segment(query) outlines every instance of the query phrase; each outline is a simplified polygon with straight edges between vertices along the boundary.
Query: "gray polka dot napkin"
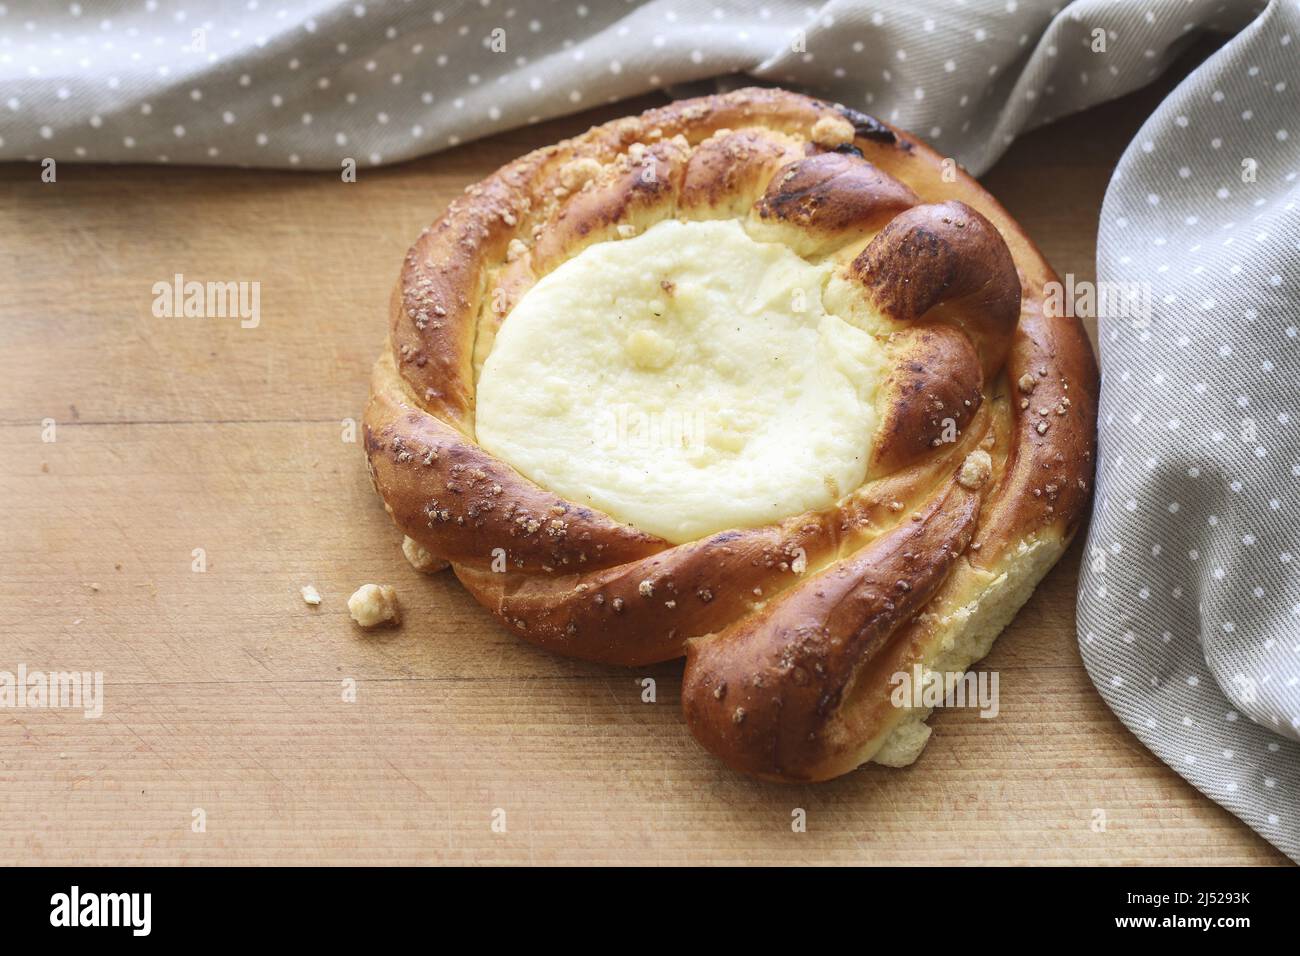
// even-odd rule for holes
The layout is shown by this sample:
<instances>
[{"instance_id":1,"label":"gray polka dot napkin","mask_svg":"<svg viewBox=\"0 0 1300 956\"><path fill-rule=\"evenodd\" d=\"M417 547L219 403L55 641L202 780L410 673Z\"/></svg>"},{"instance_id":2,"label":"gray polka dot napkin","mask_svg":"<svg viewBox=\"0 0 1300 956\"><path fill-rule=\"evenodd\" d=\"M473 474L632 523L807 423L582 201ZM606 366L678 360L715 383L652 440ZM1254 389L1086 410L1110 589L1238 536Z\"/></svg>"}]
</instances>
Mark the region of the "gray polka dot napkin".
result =
<instances>
[{"instance_id":1,"label":"gray polka dot napkin","mask_svg":"<svg viewBox=\"0 0 1300 956\"><path fill-rule=\"evenodd\" d=\"M1101 318L1102 388L1098 490L1080 593L1079 626L1084 663L1107 702L1149 749L1291 857L1300 860L1300 477L1300 210L1300 158L1291 137L1300 142L1300 6L1275 3L1174 91L1147 122L1119 164L1103 208L1098 255L1098 283L1148 285L1150 314Z\"/></svg>"},{"instance_id":2,"label":"gray polka dot napkin","mask_svg":"<svg viewBox=\"0 0 1300 956\"><path fill-rule=\"evenodd\" d=\"M1204 30L1232 37L1155 112L1119 164L1103 210L1094 300L1101 332L1103 378L1098 493L1081 588L1079 631L1084 662L1108 704L1154 753L1292 857L1300 860L1300 476L1300 338L1300 218L1296 211L1300 104L1300 2L1246 0L913 0L905 4L834 0L813 5L777 0L544 3L504 0L429 3L398 0L138 0L127 2L0 1L0 159L198 163L329 169L396 162L513 127L661 88L684 92L760 81L788 85L871 112L920 134L977 174L988 168L1019 132L1136 89L1158 75Z\"/></svg>"}]
</instances>

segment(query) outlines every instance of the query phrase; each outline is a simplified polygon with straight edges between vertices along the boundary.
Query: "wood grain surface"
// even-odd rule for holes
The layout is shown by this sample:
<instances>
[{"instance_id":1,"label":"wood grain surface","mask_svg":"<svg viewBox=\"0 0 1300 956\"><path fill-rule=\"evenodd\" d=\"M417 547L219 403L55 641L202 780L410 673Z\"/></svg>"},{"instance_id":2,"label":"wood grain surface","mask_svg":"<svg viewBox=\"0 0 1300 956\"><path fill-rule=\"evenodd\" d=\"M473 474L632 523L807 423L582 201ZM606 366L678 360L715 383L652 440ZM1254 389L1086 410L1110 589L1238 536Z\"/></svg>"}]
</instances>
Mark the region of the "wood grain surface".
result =
<instances>
[{"instance_id":1,"label":"wood grain surface","mask_svg":"<svg viewBox=\"0 0 1300 956\"><path fill-rule=\"evenodd\" d=\"M1080 663L1073 623L1080 541L1047 579L982 666L1001 672L1001 716L982 721L973 710L937 712L931 745L911 769L869 767L823 786L753 783L718 766L687 735L678 707L679 663L631 671L560 660L513 639L445 575L426 579L409 568L344 422L361 417L370 366L383 341L387 296L408 243L463 187L525 150L653 102L649 99L526 129L342 183L335 175L223 169L59 166L57 183L41 183L35 163L0 168L0 668L103 671L103 717L67 710L0 710L0 863L645 863L1281 863L1282 855L1149 754L1100 701ZM1111 168L1167 85L1024 136L985 180L1062 271L1092 279L1097 215ZM152 286L179 273L187 279L261 282L261 325L246 330L234 319L153 317ZM364 581L395 584L407 614L402 628L368 635L350 624L345 598ZM311 582L325 597L319 608L305 606L298 589ZM644 677L656 680L656 702L642 702ZM794 810L806 811L806 833L791 829ZM43 419L55 421L54 442L43 441ZM504 810L505 833L492 830L495 810ZM201 547L207 570L192 569Z\"/></svg>"}]
</instances>

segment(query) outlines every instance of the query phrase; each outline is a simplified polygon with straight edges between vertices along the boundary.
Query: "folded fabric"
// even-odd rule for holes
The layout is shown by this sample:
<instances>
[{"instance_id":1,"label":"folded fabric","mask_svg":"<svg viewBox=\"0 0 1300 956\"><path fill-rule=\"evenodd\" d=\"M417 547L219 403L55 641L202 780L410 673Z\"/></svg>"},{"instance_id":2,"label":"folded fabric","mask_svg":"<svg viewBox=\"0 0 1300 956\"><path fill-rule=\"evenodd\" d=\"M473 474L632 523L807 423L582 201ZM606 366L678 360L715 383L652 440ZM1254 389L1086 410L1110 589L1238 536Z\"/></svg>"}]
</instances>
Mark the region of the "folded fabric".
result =
<instances>
[{"instance_id":1,"label":"folded fabric","mask_svg":"<svg viewBox=\"0 0 1300 956\"><path fill-rule=\"evenodd\" d=\"M907 5L837 0L817 6L790 0L654 0L642 4L608 0L558 5L466 0L430 5L392 0L213 0L192 6L166 0L56 4L41 0L13 0L0 6L0 158L179 163L338 169L346 159L363 166L399 161L515 127L681 83L734 74L795 87L838 100L914 131L977 174L988 168L1020 131L1139 88L1172 62L1200 29L1237 32L1258 5L1218 0L1059 4L1040 0L917 0Z\"/></svg>"},{"instance_id":2,"label":"folded fabric","mask_svg":"<svg viewBox=\"0 0 1300 956\"><path fill-rule=\"evenodd\" d=\"M1291 383L1298 381L1296 156L1291 137L1300 135L1300 12L1296 3L1211 0L1083 0L1064 6L1040 0L918 0L905 4L832 0L815 8L788 0L563 4L447 3L222 0L189 7L157 0L127 5L13 0L0 7L0 159L231 164L328 170L398 161L514 127L666 87L763 81L800 88L910 128L978 175L1024 130L1137 89L1162 72L1201 31L1237 34L1158 109L1120 162L1102 212L1097 284L1103 375L1098 493L1080 594L1080 644L1087 667L1109 705L1155 754L1294 858L1300 860L1300 640L1299 443Z\"/></svg>"}]
</instances>

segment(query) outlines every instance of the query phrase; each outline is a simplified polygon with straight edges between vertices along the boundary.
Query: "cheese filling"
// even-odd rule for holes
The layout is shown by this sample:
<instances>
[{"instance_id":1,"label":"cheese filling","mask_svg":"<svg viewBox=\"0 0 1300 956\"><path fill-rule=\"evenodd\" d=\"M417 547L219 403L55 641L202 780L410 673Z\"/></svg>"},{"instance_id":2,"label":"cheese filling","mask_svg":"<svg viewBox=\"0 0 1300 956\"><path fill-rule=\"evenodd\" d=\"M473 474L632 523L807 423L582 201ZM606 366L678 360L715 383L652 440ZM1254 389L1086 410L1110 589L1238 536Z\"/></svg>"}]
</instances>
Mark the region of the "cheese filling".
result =
<instances>
[{"instance_id":1,"label":"cheese filling","mask_svg":"<svg viewBox=\"0 0 1300 956\"><path fill-rule=\"evenodd\" d=\"M761 526L808 510L826 508L862 484L875 428L874 394L884 371L880 347L873 337L822 308L822 293L831 265L811 265L781 244L754 242L736 220L684 222L670 219L635 238L593 244L543 278L523 296L499 330L477 385L477 441L545 489L677 544L725 529Z\"/></svg>"}]
</instances>

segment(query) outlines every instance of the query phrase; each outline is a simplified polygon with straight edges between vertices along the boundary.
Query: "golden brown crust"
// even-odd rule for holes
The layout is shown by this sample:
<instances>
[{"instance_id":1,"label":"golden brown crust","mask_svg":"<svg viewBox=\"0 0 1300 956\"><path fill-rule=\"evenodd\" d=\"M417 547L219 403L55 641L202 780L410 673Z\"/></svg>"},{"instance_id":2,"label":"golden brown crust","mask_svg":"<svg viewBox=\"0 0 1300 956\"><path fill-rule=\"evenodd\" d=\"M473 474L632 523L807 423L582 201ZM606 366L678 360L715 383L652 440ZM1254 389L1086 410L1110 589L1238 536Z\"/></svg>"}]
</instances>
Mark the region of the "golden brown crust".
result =
<instances>
[{"instance_id":1,"label":"golden brown crust","mask_svg":"<svg viewBox=\"0 0 1300 956\"><path fill-rule=\"evenodd\" d=\"M748 212L766 187L778 168L802 155L803 145L796 139L759 128L720 132L695 148L688 162L679 203L680 211L695 218L740 218Z\"/></svg>"},{"instance_id":2,"label":"golden brown crust","mask_svg":"<svg viewBox=\"0 0 1300 956\"><path fill-rule=\"evenodd\" d=\"M955 327L935 324L895 333L890 343L890 352L898 356L894 369L881 386L878 403L881 421L875 440L868 477L892 473L912 464L962 433L982 403L982 374L979 356L969 338Z\"/></svg>"},{"instance_id":3,"label":"golden brown crust","mask_svg":"<svg viewBox=\"0 0 1300 956\"><path fill-rule=\"evenodd\" d=\"M818 577L817 585L791 591L719 633L690 643L682 697L688 725L706 747L737 769L770 779L820 779L827 760L835 758L835 743L824 732L837 717L861 665L876 654L900 626L916 615L939 588L955 560L969 544L980 501L979 495L952 481L917 520L905 522L850 556L831 565Z\"/></svg>"},{"instance_id":4,"label":"golden brown crust","mask_svg":"<svg viewBox=\"0 0 1300 956\"><path fill-rule=\"evenodd\" d=\"M843 245L848 237L876 231L919 201L916 194L904 184L877 169L859 155L835 152L815 154L783 167L772 179L764 195L753 207L753 213L761 220L790 227L782 237L802 255L820 254Z\"/></svg>"},{"instance_id":5,"label":"golden brown crust","mask_svg":"<svg viewBox=\"0 0 1300 956\"><path fill-rule=\"evenodd\" d=\"M436 559L447 560L469 591L520 636L555 651L590 660L638 665L688 655L682 705L700 742L737 769L772 779L823 780L872 758L904 720L920 716L889 704L889 674L915 663L967 667L980 653L1064 546L1084 515L1092 478L1097 369L1078 321L1044 315L1044 285L1056 277L1031 241L979 185L911 136L863 114L776 89L743 89L724 95L679 101L524 156L471 188L411 247L392 301L389 352L376 364L364 440L372 479L399 528ZM825 302L878 338L892 366L877 391L878 418L866 483L828 509L676 546L548 492L479 448L473 437L476 376L499 326L531 285L591 243L624 239L672 217L737 219L759 240L784 242L801 255L835 263ZM1011 597L997 590L1009 579L1022 585ZM958 619L984 621L978 635Z\"/></svg>"},{"instance_id":6,"label":"golden brown crust","mask_svg":"<svg viewBox=\"0 0 1300 956\"><path fill-rule=\"evenodd\" d=\"M908 325L938 312L962 328L982 356L983 365L988 372L1001 368L1020 313L1021 285L1011 253L994 225L964 202L951 202L914 206L896 215L852 262L848 272L866 288L868 300L883 315Z\"/></svg>"},{"instance_id":7,"label":"golden brown crust","mask_svg":"<svg viewBox=\"0 0 1300 956\"><path fill-rule=\"evenodd\" d=\"M632 149L613 160L588 179L582 171L571 175L572 166L561 168L562 181L573 187L542 226L533 257L538 274L545 274L593 243L620 238L618 226L626 226L639 233L657 222L672 216L690 152L684 140L674 139Z\"/></svg>"}]
</instances>

